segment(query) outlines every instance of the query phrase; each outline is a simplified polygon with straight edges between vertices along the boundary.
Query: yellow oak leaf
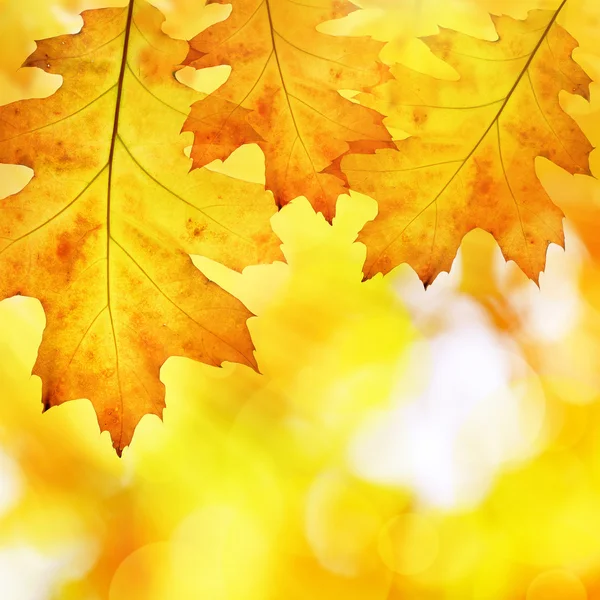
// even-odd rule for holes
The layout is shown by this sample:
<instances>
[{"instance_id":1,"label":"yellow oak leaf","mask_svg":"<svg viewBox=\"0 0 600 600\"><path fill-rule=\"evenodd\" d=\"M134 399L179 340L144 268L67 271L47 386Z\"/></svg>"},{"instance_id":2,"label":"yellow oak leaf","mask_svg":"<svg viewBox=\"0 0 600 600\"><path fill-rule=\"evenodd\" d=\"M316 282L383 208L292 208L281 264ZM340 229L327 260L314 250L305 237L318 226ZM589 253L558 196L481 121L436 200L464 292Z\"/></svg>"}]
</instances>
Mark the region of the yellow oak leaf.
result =
<instances>
[{"instance_id":1,"label":"yellow oak leaf","mask_svg":"<svg viewBox=\"0 0 600 600\"><path fill-rule=\"evenodd\" d=\"M253 348L245 323L251 313L236 299L205 278L193 265L190 254L201 254L236 269L279 256L278 243L269 226L269 218L277 209L263 187L202 169L188 174L190 162L183 152L187 137L178 135L190 105L202 95L179 83L174 75L187 51L187 43L169 38L161 31L162 15L144 0L134 0L125 8L98 9L82 13L84 25L80 33L42 40L24 65L64 76L63 86L49 98L24 100L0 107L0 162L31 167L35 176L22 191L0 201L0 299L19 294L37 297L45 310L47 323L34 372L42 378L45 408L79 397L92 400L102 429L110 432L117 452L129 444L136 424L145 413L162 414L165 391L159 377L160 366L170 355L181 355L215 365L231 360L254 366Z\"/></svg>"},{"instance_id":2,"label":"yellow oak leaf","mask_svg":"<svg viewBox=\"0 0 600 600\"><path fill-rule=\"evenodd\" d=\"M337 196L348 191L347 182L335 159L348 152L369 153L378 148L393 147L390 135L382 123L382 115L342 96L339 92L345 90L366 91L388 77L387 68L376 59L383 44L367 38L344 38L319 33L316 28L321 23L347 15L356 8L345 0L306 0L239 0L233 4L232 13L228 19L209 28L190 41L190 52L184 64L198 68L230 64L232 71L226 83L206 98L193 106L184 130L194 132L194 143L191 155L194 167L200 167L218 159L224 159L243 144L257 143L264 153L266 161L266 187L273 192L277 204L281 207L296 197L304 196L328 219L333 218Z\"/></svg>"},{"instance_id":3,"label":"yellow oak leaf","mask_svg":"<svg viewBox=\"0 0 600 600\"><path fill-rule=\"evenodd\" d=\"M589 174L588 157L592 147L573 119L562 110L558 95L563 90L589 99L589 77L570 55L578 42L556 22L565 2L555 11L532 11L526 20L515 20L507 16L493 17L500 39L488 42L448 30L424 39L433 53L454 68L460 76L456 81L438 80L398 64L391 69L396 79L379 87L370 102L387 116L386 125L408 132L412 136L396 142L399 151L379 150L372 156L346 156L340 162L352 188L376 198L380 214L362 230L359 239L369 247L364 276L387 271L407 261L428 286L440 272L449 270L463 236L478 226L494 235L506 260L514 260L528 277L536 281L544 267L547 247L552 242L563 246L562 213L545 192L535 172L536 159L543 156L573 174Z\"/></svg>"}]
</instances>

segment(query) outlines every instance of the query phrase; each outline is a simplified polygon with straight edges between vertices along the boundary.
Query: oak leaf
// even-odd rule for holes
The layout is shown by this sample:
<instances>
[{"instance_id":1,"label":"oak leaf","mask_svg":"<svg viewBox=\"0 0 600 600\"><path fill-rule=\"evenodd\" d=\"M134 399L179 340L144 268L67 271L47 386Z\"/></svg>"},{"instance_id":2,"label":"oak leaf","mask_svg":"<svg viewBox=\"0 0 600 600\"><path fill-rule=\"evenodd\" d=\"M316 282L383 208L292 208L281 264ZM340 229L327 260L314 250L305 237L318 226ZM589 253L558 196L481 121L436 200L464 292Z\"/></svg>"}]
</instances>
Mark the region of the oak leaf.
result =
<instances>
[{"instance_id":1,"label":"oak leaf","mask_svg":"<svg viewBox=\"0 0 600 600\"><path fill-rule=\"evenodd\" d=\"M387 68L376 59L383 44L368 38L344 38L319 33L315 28L321 23L347 15L357 8L345 0L237 0L228 19L209 28L190 41L190 52L184 64L197 68L231 65L231 75L223 86L193 106L184 130L194 132L194 143L191 155L194 167L200 167L218 159L223 160L241 145L255 143L263 150L266 162L266 187L273 192L277 204L281 207L296 197L304 196L329 219L333 216L338 195L348 191L346 178L339 168L338 158L347 152L369 153L378 148L394 147L390 135L382 123L382 115L342 96L339 92L345 90L366 91L388 77Z\"/></svg>"},{"instance_id":2,"label":"oak leaf","mask_svg":"<svg viewBox=\"0 0 600 600\"><path fill-rule=\"evenodd\" d=\"M170 355L182 355L214 365L231 360L255 366L252 343L244 323L251 314L239 301L205 278L193 265L190 254L202 254L235 269L279 256L278 244L269 226L269 218L277 209L262 187L202 169L188 175L190 161L183 152L187 140L179 134L190 105L202 95L178 82L174 75L189 48L185 42L171 39L161 31L162 15L143 0L132 0L128 7L82 12L84 27L79 33L40 41L24 65L64 76L63 85L50 98L25 100L0 107L0 162L30 166L35 176L21 192L0 201L0 299L18 294L39 298L46 312L47 324L34 372L42 378L45 407L82 397L92 400L102 429L110 432L117 452L127 445L140 418L146 413L162 414L165 392L158 373L162 364Z\"/></svg>"},{"instance_id":3,"label":"oak leaf","mask_svg":"<svg viewBox=\"0 0 600 600\"><path fill-rule=\"evenodd\" d=\"M564 3L555 11L531 11L523 22L506 16L493 17L500 39L487 42L443 28L439 35L423 38L433 53L453 67L461 77L456 81L441 81L399 65L392 68L395 79L377 88L373 105L388 115L386 124L412 134L406 139L395 142L399 151L379 150L372 156L346 156L340 162L352 188L376 198L380 214L362 230L359 239L368 247L365 276L388 271L405 261L415 269L426 286L442 271L449 269L464 235L476 227L489 231L498 242L506 260L513 260L535 282L544 266L548 243L564 244L561 210L551 201L535 173L536 157L545 157L572 174L589 174L588 157L592 147L573 119L562 110L559 100L561 89L588 99L590 79L570 55L578 42L556 22Z\"/></svg>"}]
</instances>

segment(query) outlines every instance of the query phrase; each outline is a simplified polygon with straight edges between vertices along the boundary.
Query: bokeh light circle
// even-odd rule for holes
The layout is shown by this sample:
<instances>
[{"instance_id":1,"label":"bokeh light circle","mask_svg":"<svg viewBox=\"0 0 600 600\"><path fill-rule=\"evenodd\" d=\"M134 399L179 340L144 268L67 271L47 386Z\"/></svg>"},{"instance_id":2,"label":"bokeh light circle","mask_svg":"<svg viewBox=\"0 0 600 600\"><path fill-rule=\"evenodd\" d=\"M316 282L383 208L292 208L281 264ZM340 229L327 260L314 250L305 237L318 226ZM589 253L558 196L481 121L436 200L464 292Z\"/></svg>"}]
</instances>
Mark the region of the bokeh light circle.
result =
<instances>
[{"instance_id":1,"label":"bokeh light circle","mask_svg":"<svg viewBox=\"0 0 600 600\"><path fill-rule=\"evenodd\" d=\"M544 572L537 576L531 583L527 591L526 600L587 600L588 596L584 586L578 577L566 570L558 569Z\"/></svg>"},{"instance_id":2,"label":"bokeh light circle","mask_svg":"<svg viewBox=\"0 0 600 600\"><path fill-rule=\"evenodd\" d=\"M395 517L388 522L380 533L379 542L379 553L383 561L388 568L396 573L409 576L421 573L429 568L435 560L439 549L439 538L437 530L432 520L423 515L412 513L406 513Z\"/></svg>"}]
</instances>

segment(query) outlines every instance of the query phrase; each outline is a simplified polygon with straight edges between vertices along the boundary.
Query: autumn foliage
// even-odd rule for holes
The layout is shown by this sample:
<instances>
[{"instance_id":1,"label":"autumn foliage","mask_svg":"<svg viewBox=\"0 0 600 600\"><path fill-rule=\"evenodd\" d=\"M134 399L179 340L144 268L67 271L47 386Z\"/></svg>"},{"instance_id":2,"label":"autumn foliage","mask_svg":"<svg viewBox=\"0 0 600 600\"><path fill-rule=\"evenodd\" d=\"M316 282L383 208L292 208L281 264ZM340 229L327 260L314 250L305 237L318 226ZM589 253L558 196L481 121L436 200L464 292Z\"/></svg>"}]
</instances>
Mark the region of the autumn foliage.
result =
<instances>
[{"instance_id":1,"label":"autumn foliage","mask_svg":"<svg viewBox=\"0 0 600 600\"><path fill-rule=\"evenodd\" d=\"M561 89L588 97L589 78L570 56L577 42L556 22L561 10L532 12L525 22L502 16L495 21L500 40L491 43L446 30L426 41L433 52L457 70L459 80L444 83L398 65L390 70L377 58L383 44L367 38L336 37L317 31L320 24L349 15L355 8L347 2L300 3L290 0L239 0L226 19L207 28L186 44L162 33L160 11L140 0L124 8L88 10L80 33L42 40L24 65L62 76L65 83L50 98L23 100L0 108L0 162L31 167L35 176L25 189L2 201L1 297L23 294L39 298L46 312L47 326L35 370L43 380L43 401L46 408L76 397L91 398L103 429L109 429L118 452L129 443L141 415L162 413L164 391L157 372L168 356L182 355L216 365L228 360L256 365L245 323L250 314L241 304L193 267L189 254L200 254L235 269L279 257L268 219L276 209L303 195L331 221L338 196L352 189L372 196L379 204L378 216L358 236L368 249L364 273L368 277L408 261L427 286L442 270L448 270L464 235L479 226L495 236L506 259L512 259L536 281L549 243L563 244L560 210L551 202L535 175L535 159L544 156L572 173L588 173L589 142L558 103ZM265 187L200 168L229 157L237 148L256 143L265 159ZM182 64L198 69L228 65L232 70L226 82L203 98L175 78ZM383 121L408 131L412 137L394 142ZM180 131L193 132L190 173Z\"/></svg>"},{"instance_id":2,"label":"autumn foliage","mask_svg":"<svg viewBox=\"0 0 600 600\"><path fill-rule=\"evenodd\" d=\"M47 600L281 600L467 600L593 600L600 597L600 473L597 436L600 426L600 262L597 146L600 12L595 0L417 0L231 0L150 0L0 0L0 40L9 49L0 59L0 598L23 600L29 575L12 591L3 548L29 545L53 560L46 577Z\"/></svg>"}]
</instances>

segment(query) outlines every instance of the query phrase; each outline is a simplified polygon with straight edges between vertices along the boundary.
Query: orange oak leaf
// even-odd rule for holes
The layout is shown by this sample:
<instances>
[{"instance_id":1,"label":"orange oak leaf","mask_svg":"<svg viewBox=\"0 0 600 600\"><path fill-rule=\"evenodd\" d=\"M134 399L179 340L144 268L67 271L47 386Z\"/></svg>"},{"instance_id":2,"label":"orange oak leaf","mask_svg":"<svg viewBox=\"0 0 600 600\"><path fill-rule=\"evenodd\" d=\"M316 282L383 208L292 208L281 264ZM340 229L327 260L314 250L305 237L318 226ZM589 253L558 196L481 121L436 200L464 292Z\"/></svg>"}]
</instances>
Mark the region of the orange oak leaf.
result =
<instances>
[{"instance_id":1,"label":"orange oak leaf","mask_svg":"<svg viewBox=\"0 0 600 600\"><path fill-rule=\"evenodd\" d=\"M345 0L237 0L228 19L209 28L190 41L190 52L185 63L196 68L231 65L231 75L223 86L193 106L183 130L194 132L193 167L201 167L216 159L224 159L243 144L257 143L264 153L266 161L266 187L273 192L277 204L281 207L296 197L304 196L329 220L333 216L338 195L347 192L347 182L335 159L348 152L369 153L378 148L394 147L389 134L383 125L381 114L341 96L340 90L366 91L388 77L387 68L376 59L383 44L367 38L344 38L319 33L315 28L321 23L350 14L356 8Z\"/></svg>"},{"instance_id":2,"label":"orange oak leaf","mask_svg":"<svg viewBox=\"0 0 600 600\"><path fill-rule=\"evenodd\" d=\"M145 413L162 414L165 390L159 379L159 367L170 355L181 355L215 365L231 360L255 366L252 343L244 323L251 313L236 299L205 278L193 265L189 254L202 254L236 269L279 256L278 242L269 227L269 218L277 209L262 187L202 169L189 174L189 160L183 152L187 141L179 134L190 105L202 96L177 81L174 74L188 49L187 43L169 38L161 31L162 15L143 0L132 0L128 7L84 12L81 33L42 40L24 65L64 76L63 86L50 98L23 100L0 108L0 162L30 166L35 176L21 192L0 201L0 299L17 294L38 297L46 311L47 323L35 370L43 382L43 402L46 407L84 396L93 402L102 429L109 431L118 452L130 442L135 426Z\"/></svg>"},{"instance_id":3,"label":"orange oak leaf","mask_svg":"<svg viewBox=\"0 0 600 600\"><path fill-rule=\"evenodd\" d=\"M560 108L559 94L563 90L589 99L589 78L570 56L577 44L573 37L556 22L564 3L555 11L532 11L524 22L504 16L494 18L499 37L498 41L483 41L447 29L424 40L434 54L451 65L461 77L456 81L441 81L399 65L392 68L395 79L376 89L374 105L389 116L385 123L413 135L396 143L399 153L381 149L372 156L347 156L340 161L353 189L373 196L379 203L379 215L363 229L358 239L368 246L365 276L388 271L403 262L409 263L427 286L440 272L449 270L463 236L477 226L491 233L499 244L506 260L513 260L536 283L544 265L548 243L563 245L562 213L545 192L535 172L536 157L545 157L573 174L589 174L588 157L592 147L573 119Z\"/></svg>"}]
</instances>

